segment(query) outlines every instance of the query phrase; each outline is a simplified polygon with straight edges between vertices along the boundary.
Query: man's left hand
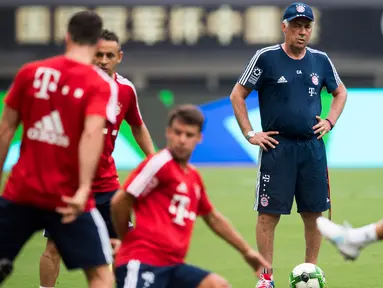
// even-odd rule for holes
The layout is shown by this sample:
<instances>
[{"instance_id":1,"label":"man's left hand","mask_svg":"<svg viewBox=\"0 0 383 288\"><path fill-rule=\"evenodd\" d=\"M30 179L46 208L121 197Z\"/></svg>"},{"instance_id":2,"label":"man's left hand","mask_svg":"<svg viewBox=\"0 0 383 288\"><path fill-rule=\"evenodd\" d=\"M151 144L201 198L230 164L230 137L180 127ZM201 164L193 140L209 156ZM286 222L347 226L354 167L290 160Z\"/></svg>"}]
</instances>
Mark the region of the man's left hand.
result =
<instances>
[{"instance_id":1,"label":"man's left hand","mask_svg":"<svg viewBox=\"0 0 383 288\"><path fill-rule=\"evenodd\" d=\"M331 130L331 126L329 122L327 120L323 119L322 119L318 116L316 116L316 118L318 121L318 122L313 128L315 134L321 134L316 138L319 139L320 139Z\"/></svg>"}]
</instances>

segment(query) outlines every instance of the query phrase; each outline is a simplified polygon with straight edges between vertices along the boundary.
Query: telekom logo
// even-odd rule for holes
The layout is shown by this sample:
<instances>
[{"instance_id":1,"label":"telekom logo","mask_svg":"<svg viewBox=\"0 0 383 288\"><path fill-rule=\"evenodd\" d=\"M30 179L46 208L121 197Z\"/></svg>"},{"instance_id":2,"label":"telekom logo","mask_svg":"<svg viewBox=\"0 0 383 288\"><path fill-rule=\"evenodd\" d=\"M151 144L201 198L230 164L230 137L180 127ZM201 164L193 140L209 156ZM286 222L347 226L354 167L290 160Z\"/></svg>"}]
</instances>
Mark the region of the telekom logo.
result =
<instances>
[{"instance_id":1,"label":"telekom logo","mask_svg":"<svg viewBox=\"0 0 383 288\"><path fill-rule=\"evenodd\" d=\"M48 92L56 92L61 73L60 71L51 68L45 67L39 67L36 71L34 79L33 86L35 89L39 89L39 91L35 93L35 97L41 99L49 99L49 95Z\"/></svg>"}]
</instances>

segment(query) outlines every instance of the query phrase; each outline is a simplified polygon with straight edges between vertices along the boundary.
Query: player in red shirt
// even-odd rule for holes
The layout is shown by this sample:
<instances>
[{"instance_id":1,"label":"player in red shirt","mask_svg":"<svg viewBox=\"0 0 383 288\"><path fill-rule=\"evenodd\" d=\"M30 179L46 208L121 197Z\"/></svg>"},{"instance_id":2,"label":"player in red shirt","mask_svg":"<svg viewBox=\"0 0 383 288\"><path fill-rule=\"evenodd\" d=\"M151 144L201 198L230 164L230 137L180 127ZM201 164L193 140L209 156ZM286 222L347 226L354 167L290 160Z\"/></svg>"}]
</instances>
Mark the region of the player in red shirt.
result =
<instances>
[{"instance_id":1,"label":"player in red shirt","mask_svg":"<svg viewBox=\"0 0 383 288\"><path fill-rule=\"evenodd\" d=\"M10 142L18 125L23 124L23 134L19 159L12 169L0 201L0 283L12 272L12 263L21 249L36 230L49 229L52 239L56 244L65 264L68 269L84 268L90 288L113 288L114 278L108 266L112 261L112 253L106 226L95 206L91 191L92 179L96 171L102 150L104 139L103 130L107 120L116 123L116 110L118 87L103 71L92 65L102 27L102 20L95 12L85 11L74 14L70 19L66 39L67 48L64 55L26 64L18 72L5 100L5 105L0 124L0 156L2 169L8 150Z\"/></svg>"},{"instance_id":2,"label":"player in red shirt","mask_svg":"<svg viewBox=\"0 0 383 288\"><path fill-rule=\"evenodd\" d=\"M155 152L153 143L147 128L142 119L138 103L137 94L134 85L127 79L116 73L117 65L121 62L123 55L118 37L115 33L107 30L103 30L101 35L97 51L94 59L94 63L108 74L114 80L118 86L119 90L117 112L117 120L115 124L108 122L104 130L105 138L104 149L100 159L100 163L93 182L92 189L96 203L96 207L102 216L108 229L109 235L113 244L118 245L118 239L111 220L110 213L110 202L113 196L120 186L115 162L112 156L121 123L125 120L130 126L134 137L140 147L146 155L152 154ZM44 231L44 235L48 238L47 244L45 250L40 259L40 287L54 287L59 274L60 264L60 256L53 242L50 238L49 231Z\"/></svg>"},{"instance_id":3,"label":"player in red shirt","mask_svg":"<svg viewBox=\"0 0 383 288\"><path fill-rule=\"evenodd\" d=\"M112 200L112 217L118 236L123 241L115 259L117 288L139 288L143 287L158 288L178 287L187 288L229 287L228 283L220 276L190 265L185 264L184 260L188 250L195 220L197 216L202 216L209 227L218 235L229 243L240 252L253 269L259 273L261 266L271 267L258 252L253 250L250 246L218 211L214 209L206 193L203 181L196 168L187 163L196 145L201 139L201 132L204 120L202 113L194 105L184 105L178 107L171 112L166 133L167 141L167 148L144 160L131 174L121 189L116 194ZM135 214L135 227L128 232L130 219L133 210Z\"/></svg>"}]
</instances>

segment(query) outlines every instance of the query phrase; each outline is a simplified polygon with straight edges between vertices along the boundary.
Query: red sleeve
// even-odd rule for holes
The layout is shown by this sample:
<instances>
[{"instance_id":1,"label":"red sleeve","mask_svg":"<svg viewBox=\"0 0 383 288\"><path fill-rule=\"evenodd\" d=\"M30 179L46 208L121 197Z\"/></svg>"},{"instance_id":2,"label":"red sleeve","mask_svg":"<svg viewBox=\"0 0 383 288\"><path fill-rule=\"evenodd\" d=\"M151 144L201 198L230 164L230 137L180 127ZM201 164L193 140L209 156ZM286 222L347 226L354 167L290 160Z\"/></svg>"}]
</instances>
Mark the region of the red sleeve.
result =
<instances>
[{"instance_id":1,"label":"red sleeve","mask_svg":"<svg viewBox=\"0 0 383 288\"><path fill-rule=\"evenodd\" d=\"M19 112L20 112L21 108L22 101L24 94L25 85L27 82L27 77L28 75L26 67L24 65L19 71L16 75L4 101L9 107Z\"/></svg>"},{"instance_id":2,"label":"red sleeve","mask_svg":"<svg viewBox=\"0 0 383 288\"><path fill-rule=\"evenodd\" d=\"M102 71L96 70L101 79L97 82L96 86L93 86L89 96L85 113L87 115L99 115L105 118L113 124L116 122L117 99L118 95L118 87L114 80Z\"/></svg>"},{"instance_id":3,"label":"red sleeve","mask_svg":"<svg viewBox=\"0 0 383 288\"><path fill-rule=\"evenodd\" d=\"M129 86L129 90L130 95L129 99L130 99L129 107L125 115L125 119L129 125L138 126L142 125L144 123L143 122L139 107L137 93L134 86Z\"/></svg>"},{"instance_id":4,"label":"red sleeve","mask_svg":"<svg viewBox=\"0 0 383 288\"><path fill-rule=\"evenodd\" d=\"M157 187L160 183L161 179L159 176L161 169L172 159L170 154L165 151L162 151L158 153L147 157L129 176L125 182L123 186L123 190L137 198L144 198Z\"/></svg>"},{"instance_id":5,"label":"red sleeve","mask_svg":"<svg viewBox=\"0 0 383 288\"><path fill-rule=\"evenodd\" d=\"M207 195L205 187L203 182L200 176L199 175L200 181L199 180L201 189L200 194L200 198L197 215L202 216L203 216L208 214L212 212L213 208L213 206Z\"/></svg>"}]
</instances>

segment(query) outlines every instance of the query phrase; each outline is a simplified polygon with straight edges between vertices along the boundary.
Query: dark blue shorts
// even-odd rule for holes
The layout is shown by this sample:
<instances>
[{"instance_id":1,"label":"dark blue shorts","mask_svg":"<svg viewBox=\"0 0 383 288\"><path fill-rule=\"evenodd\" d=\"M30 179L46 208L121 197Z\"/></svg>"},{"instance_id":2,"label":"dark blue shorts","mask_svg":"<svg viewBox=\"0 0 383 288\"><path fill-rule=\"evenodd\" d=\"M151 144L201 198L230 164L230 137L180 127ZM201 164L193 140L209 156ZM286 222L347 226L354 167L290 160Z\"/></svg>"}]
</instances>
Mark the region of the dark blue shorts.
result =
<instances>
[{"instance_id":1,"label":"dark blue shorts","mask_svg":"<svg viewBox=\"0 0 383 288\"><path fill-rule=\"evenodd\" d=\"M81 268L86 269L112 263L112 252L106 227L99 212L95 209L79 216L76 221L69 224L61 224L61 215L55 212L41 209L30 206L20 205L0 197L0 259L5 259L14 260L23 246L35 232L44 228L49 229L51 238L55 243L64 263L68 269L74 269Z\"/></svg>"},{"instance_id":2,"label":"dark blue shorts","mask_svg":"<svg viewBox=\"0 0 383 288\"><path fill-rule=\"evenodd\" d=\"M278 135L276 138L279 142L275 149L270 148L268 152L260 151L258 176L256 190L256 197L254 209L262 213L275 214L290 214L295 195L298 213L305 212L323 212L330 208L329 190L327 164L325 146L323 140L316 139L316 136L308 140L302 140L286 138Z\"/></svg>"},{"instance_id":3,"label":"dark blue shorts","mask_svg":"<svg viewBox=\"0 0 383 288\"><path fill-rule=\"evenodd\" d=\"M96 202L96 207L100 213L105 222L109 235L110 238L118 238L117 234L114 228L111 217L111 210L110 212L111 201L116 192L117 191L113 191L111 192L100 192L94 193L94 197Z\"/></svg>"},{"instance_id":4,"label":"dark blue shorts","mask_svg":"<svg viewBox=\"0 0 383 288\"><path fill-rule=\"evenodd\" d=\"M99 211L106 225L108 232L110 238L118 238L113 225L111 217L110 208L110 204L113 197L116 191L111 191L113 192L98 192L93 194L95 199L96 205L97 210ZM50 235L49 229L45 230L44 231L44 236L49 239L51 238Z\"/></svg>"},{"instance_id":5,"label":"dark blue shorts","mask_svg":"<svg viewBox=\"0 0 383 288\"><path fill-rule=\"evenodd\" d=\"M140 288L144 287L153 288L197 288L204 278L210 274L209 272L194 266L185 264L181 264L172 266L166 266L162 267L143 264L136 260L132 260L125 266L118 267L115 271L117 284L116 288Z\"/></svg>"}]
</instances>

